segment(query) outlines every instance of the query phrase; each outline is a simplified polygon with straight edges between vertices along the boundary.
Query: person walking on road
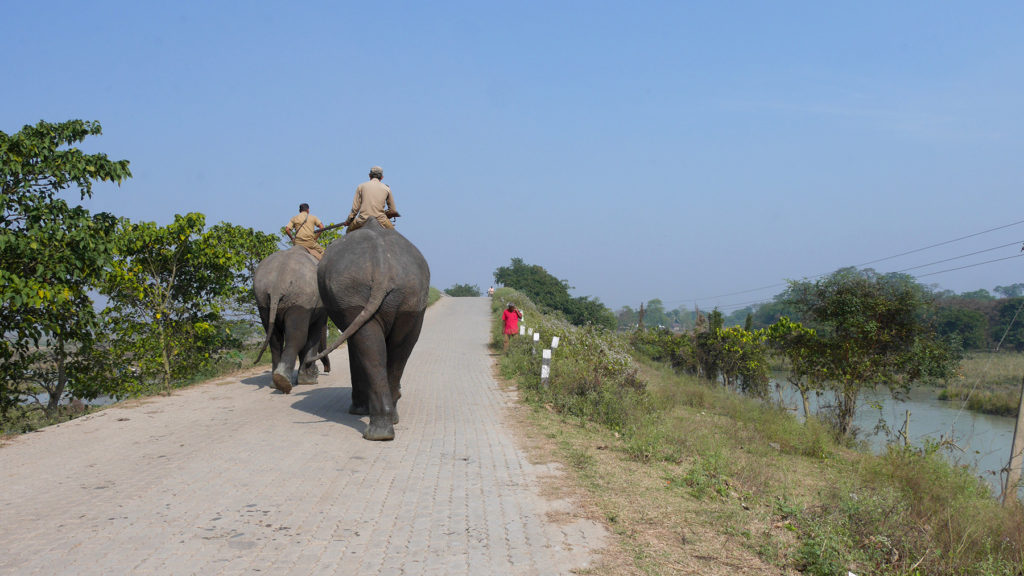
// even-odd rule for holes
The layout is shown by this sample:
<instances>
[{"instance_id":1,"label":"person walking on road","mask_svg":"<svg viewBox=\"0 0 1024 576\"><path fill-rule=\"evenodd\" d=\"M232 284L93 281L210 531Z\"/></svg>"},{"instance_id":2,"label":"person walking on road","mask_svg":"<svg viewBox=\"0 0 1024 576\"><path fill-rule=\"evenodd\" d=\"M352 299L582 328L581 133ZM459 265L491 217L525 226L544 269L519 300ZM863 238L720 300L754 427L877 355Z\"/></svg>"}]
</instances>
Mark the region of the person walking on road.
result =
<instances>
[{"instance_id":1,"label":"person walking on road","mask_svg":"<svg viewBox=\"0 0 1024 576\"><path fill-rule=\"evenodd\" d=\"M503 312L502 317L504 328L504 352L507 353L510 345L510 338L519 333L519 322L522 317L522 313L516 308L514 304L509 303L507 309Z\"/></svg>"}]
</instances>

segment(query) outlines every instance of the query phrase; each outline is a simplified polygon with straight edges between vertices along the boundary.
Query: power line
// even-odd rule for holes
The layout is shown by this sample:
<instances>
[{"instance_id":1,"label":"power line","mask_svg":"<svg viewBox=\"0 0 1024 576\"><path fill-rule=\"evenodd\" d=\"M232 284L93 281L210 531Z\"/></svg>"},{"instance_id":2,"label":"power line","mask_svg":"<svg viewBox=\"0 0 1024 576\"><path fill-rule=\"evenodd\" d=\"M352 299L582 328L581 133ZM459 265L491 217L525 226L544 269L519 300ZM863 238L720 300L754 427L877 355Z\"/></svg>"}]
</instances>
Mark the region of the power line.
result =
<instances>
[{"instance_id":1,"label":"power line","mask_svg":"<svg viewBox=\"0 0 1024 576\"><path fill-rule=\"evenodd\" d=\"M855 266L861 267L938 247L1014 226L1024 224L1024 220L992 228L979 232L908 251L863 263ZM690 301L697 302L760 291L772 288L786 286L786 283L777 283L756 288L701 298L686 298L663 301L665 304ZM902 270L900 272L911 270L970 256L1020 243L1020 241L1009 244L931 263ZM917 276L925 277L1007 259L1014 257L1007 257L958 268L950 269ZM829 274L823 273L808 277L811 279L818 278ZM770 299L750 303L765 302L770 301Z\"/></svg>"},{"instance_id":2,"label":"power line","mask_svg":"<svg viewBox=\"0 0 1024 576\"><path fill-rule=\"evenodd\" d=\"M1019 245L1023 243L1021 241L1017 241L992 248L978 251L967 254L933 262L900 270L900 273L930 266L937 264L968 257L983 253L992 251L1010 246Z\"/></svg>"},{"instance_id":3,"label":"power line","mask_svg":"<svg viewBox=\"0 0 1024 576\"><path fill-rule=\"evenodd\" d=\"M1024 220L993 228L980 232L964 236L954 239L934 244L924 247L879 259L857 265L857 267L861 267L911 254L963 240L998 230L1003 229L1024 223Z\"/></svg>"},{"instance_id":4,"label":"power line","mask_svg":"<svg viewBox=\"0 0 1024 576\"><path fill-rule=\"evenodd\" d=\"M991 263L1020 257L1024 256L1024 252L1016 255L1007 257L1000 258L974 264L939 271L926 274L918 275L917 278L920 278L948 272L970 268Z\"/></svg>"}]
</instances>

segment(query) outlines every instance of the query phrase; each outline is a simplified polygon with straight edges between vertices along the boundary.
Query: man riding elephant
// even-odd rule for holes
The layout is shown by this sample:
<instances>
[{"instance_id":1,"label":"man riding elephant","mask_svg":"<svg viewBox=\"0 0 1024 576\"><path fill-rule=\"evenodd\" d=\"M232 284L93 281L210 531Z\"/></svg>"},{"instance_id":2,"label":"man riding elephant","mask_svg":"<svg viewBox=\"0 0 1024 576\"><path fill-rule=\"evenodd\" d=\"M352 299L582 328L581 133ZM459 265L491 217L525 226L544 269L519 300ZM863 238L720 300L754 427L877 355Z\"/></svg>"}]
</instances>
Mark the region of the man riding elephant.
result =
<instances>
[{"instance_id":1,"label":"man riding elephant","mask_svg":"<svg viewBox=\"0 0 1024 576\"><path fill-rule=\"evenodd\" d=\"M395 229L389 218L399 217L390 187L382 183L383 173L381 166L373 166L369 172L369 180L361 184L357 187L350 213L343 225L348 226L348 231L351 232L363 226L368 219L376 219L384 229Z\"/></svg>"},{"instance_id":2,"label":"man riding elephant","mask_svg":"<svg viewBox=\"0 0 1024 576\"><path fill-rule=\"evenodd\" d=\"M306 202L299 205L299 213L290 219L285 229L293 244L304 248L315 258L319 261L324 253L324 248L317 241L319 234L325 229L322 221L314 215L309 213L309 206Z\"/></svg>"}]
</instances>

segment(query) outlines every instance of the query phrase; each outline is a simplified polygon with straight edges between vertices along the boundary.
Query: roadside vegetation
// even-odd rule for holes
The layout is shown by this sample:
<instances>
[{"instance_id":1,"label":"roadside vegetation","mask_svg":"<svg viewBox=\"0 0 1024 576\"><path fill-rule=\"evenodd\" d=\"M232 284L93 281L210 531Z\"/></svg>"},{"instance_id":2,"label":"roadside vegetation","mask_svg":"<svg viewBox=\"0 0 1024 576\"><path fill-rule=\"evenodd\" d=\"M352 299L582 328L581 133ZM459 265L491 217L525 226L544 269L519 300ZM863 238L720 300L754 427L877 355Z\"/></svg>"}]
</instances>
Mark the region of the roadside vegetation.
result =
<instances>
[{"instance_id":1,"label":"roadside vegetation","mask_svg":"<svg viewBox=\"0 0 1024 576\"><path fill-rule=\"evenodd\" d=\"M59 123L41 121L14 134L0 133L0 327L0 434L22 433L89 412L93 400L109 401L161 393L250 366L263 336L252 292L252 277L258 262L275 251L287 247L283 230L267 233L228 223L208 225L202 213L177 214L168 225L134 221L107 213L91 213L79 204L91 196L96 183L122 183L131 177L128 160L112 160L102 153L86 154L78 146L88 138L102 135L100 123L73 120ZM340 235L341 230L330 230L317 239L325 245ZM430 303L440 298L440 291L431 287Z\"/></svg>"},{"instance_id":2,"label":"roadside vegetation","mask_svg":"<svg viewBox=\"0 0 1024 576\"><path fill-rule=\"evenodd\" d=\"M458 284L458 283L444 290L444 293L449 296L456 297L477 297L481 296L481 291L478 285L462 284Z\"/></svg>"},{"instance_id":3,"label":"roadside vegetation","mask_svg":"<svg viewBox=\"0 0 1024 576\"><path fill-rule=\"evenodd\" d=\"M531 337L513 337L509 353L500 357L500 376L515 383L539 430L543 430L618 540L623 554L610 556L593 574L739 573L874 574L910 575L1021 574L1024 569L1024 518L1020 505L1000 506L986 485L968 469L948 465L937 443L918 449L893 445L881 456L859 451L834 420L820 420L812 414L803 422L765 397L756 386L728 385L720 372L712 378L688 365L701 348L663 331L616 333L591 326L575 326L556 314L547 314L520 291L499 288L492 304L496 319L508 301L525 311L525 325L542 335L536 345ZM541 383L540 348L545 347L557 336L548 383ZM492 348L501 351L501 327L494 323ZM721 339L719 351L733 347Z\"/></svg>"}]
</instances>

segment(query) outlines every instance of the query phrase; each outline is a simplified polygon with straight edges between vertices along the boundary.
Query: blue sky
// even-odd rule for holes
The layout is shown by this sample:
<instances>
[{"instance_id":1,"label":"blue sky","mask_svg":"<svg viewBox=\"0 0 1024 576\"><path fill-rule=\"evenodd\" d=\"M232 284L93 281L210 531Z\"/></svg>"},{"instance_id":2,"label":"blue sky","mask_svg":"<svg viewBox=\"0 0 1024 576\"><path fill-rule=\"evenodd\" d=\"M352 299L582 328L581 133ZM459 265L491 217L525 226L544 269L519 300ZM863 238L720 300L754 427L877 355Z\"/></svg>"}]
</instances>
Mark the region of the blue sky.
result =
<instances>
[{"instance_id":1,"label":"blue sky","mask_svg":"<svg viewBox=\"0 0 1024 576\"><path fill-rule=\"evenodd\" d=\"M1021 253L1024 229L1021 194L1024 189L1024 4L1017 2L953 3L915 2L521 2L511 3L181 2L8 2L0 28L0 130L10 133L39 120L98 119L105 132L84 147L130 160L134 178L119 187L100 186L89 208L166 224L177 213L203 211L210 222L226 221L270 232L285 224L304 200L324 222L341 222L370 166L381 164L402 215L397 228L420 247L430 264L433 285L493 284L492 272L517 256L571 282L576 295L596 296L613 309L660 297L668 307L732 308L772 297L788 279L807 278L1000 227L992 232L871 265L882 272L899 271L994 247L1004 248L913 270L923 282L959 292L1024 282L1024 259L1014 259L926 276L922 275Z\"/></svg>"}]
</instances>

